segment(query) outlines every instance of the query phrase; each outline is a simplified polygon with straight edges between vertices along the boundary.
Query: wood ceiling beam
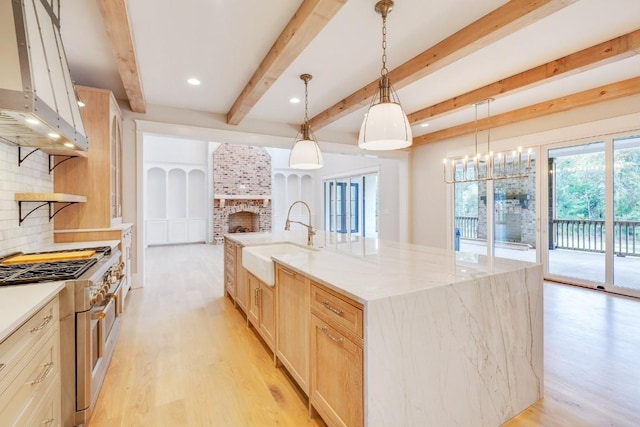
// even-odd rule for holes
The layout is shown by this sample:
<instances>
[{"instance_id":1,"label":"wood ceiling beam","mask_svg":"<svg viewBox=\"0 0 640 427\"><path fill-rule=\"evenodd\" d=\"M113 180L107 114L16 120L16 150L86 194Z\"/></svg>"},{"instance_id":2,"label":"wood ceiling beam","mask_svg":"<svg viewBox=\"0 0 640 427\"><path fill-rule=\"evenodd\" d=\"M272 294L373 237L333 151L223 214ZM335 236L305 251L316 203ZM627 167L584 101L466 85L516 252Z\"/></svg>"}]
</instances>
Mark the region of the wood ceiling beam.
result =
<instances>
[{"instance_id":1,"label":"wood ceiling beam","mask_svg":"<svg viewBox=\"0 0 640 427\"><path fill-rule=\"evenodd\" d=\"M249 112L272 85L334 16L348 0L304 0L275 42L256 70L227 114L227 123L237 125Z\"/></svg>"},{"instance_id":2,"label":"wood ceiling beam","mask_svg":"<svg viewBox=\"0 0 640 427\"><path fill-rule=\"evenodd\" d=\"M640 54L640 29L550 62L452 98L412 113L407 116L412 125L429 119L433 119L485 100L491 98L497 98L503 95L551 81L561 76L564 77L591 69L635 55Z\"/></svg>"},{"instance_id":3,"label":"wood ceiling beam","mask_svg":"<svg viewBox=\"0 0 640 427\"><path fill-rule=\"evenodd\" d=\"M624 97L640 94L640 76L630 79L602 86L540 103L490 117L491 128L494 128L541 117ZM481 131L487 130L489 126L489 118L478 119L476 125L475 121L415 137L413 141L413 147L460 136L472 133L476 130Z\"/></svg>"},{"instance_id":4,"label":"wood ceiling beam","mask_svg":"<svg viewBox=\"0 0 640 427\"><path fill-rule=\"evenodd\" d=\"M126 0L97 0L98 5L103 19L111 48L116 60L118 71L124 87L132 111L139 113L146 113L146 104L133 41L130 21L126 4Z\"/></svg>"},{"instance_id":5,"label":"wood ceiling beam","mask_svg":"<svg viewBox=\"0 0 640 427\"><path fill-rule=\"evenodd\" d=\"M398 90L422 78L531 24L573 3L578 0L512 0L421 53L388 73L390 79L395 89ZM311 127L316 130L321 128L344 116L369 104L370 100L378 88L378 79L368 84L317 115L310 120Z\"/></svg>"}]
</instances>

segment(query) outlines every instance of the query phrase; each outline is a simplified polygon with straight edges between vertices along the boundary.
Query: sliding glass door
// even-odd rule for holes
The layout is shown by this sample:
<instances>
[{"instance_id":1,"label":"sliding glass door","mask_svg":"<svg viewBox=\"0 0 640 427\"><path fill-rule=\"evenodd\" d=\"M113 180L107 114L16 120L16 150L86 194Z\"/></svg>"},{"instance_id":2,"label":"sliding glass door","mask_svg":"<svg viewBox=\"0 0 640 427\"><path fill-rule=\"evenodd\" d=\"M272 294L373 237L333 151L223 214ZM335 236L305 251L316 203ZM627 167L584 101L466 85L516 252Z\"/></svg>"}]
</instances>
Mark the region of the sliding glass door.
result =
<instances>
[{"instance_id":1,"label":"sliding glass door","mask_svg":"<svg viewBox=\"0 0 640 427\"><path fill-rule=\"evenodd\" d=\"M613 191L613 248L614 253L612 266L613 274L611 285L606 287L611 291L624 294L640 296L640 136L613 138L613 175L612 179Z\"/></svg>"},{"instance_id":2,"label":"sliding glass door","mask_svg":"<svg viewBox=\"0 0 640 427\"><path fill-rule=\"evenodd\" d=\"M628 136L570 145L566 144L546 147L547 174L543 184L544 196L547 201L547 218L543 234L546 249L544 258L545 278L640 297L640 136Z\"/></svg>"}]
</instances>

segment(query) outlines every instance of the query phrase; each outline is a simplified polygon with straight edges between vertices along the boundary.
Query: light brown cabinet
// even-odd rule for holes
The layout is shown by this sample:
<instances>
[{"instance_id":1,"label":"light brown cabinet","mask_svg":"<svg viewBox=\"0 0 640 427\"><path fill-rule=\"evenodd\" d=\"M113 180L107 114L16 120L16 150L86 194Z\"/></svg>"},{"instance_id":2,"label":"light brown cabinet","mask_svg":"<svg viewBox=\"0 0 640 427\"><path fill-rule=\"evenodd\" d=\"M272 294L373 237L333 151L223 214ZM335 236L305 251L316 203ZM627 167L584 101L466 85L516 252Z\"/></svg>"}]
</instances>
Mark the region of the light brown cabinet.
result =
<instances>
[{"instance_id":1,"label":"light brown cabinet","mask_svg":"<svg viewBox=\"0 0 640 427\"><path fill-rule=\"evenodd\" d=\"M236 254L235 255L235 299L237 306L241 308L246 314L249 306L250 294L248 284L247 272L242 263L242 252L243 246L236 244L235 247Z\"/></svg>"},{"instance_id":2,"label":"light brown cabinet","mask_svg":"<svg viewBox=\"0 0 640 427\"><path fill-rule=\"evenodd\" d=\"M86 104L80 110L89 143L88 157L80 157L61 163L54 171L54 192L82 195L87 197L87 202L71 206L61 211L55 216L54 229L73 229L105 228L120 224L122 216L122 119L120 110L112 93L108 90L77 86L78 97Z\"/></svg>"},{"instance_id":3,"label":"light brown cabinet","mask_svg":"<svg viewBox=\"0 0 640 427\"><path fill-rule=\"evenodd\" d=\"M225 295L227 295L233 300L235 306L236 290L236 274L237 264L236 259L237 249L237 245L232 241L225 239L224 244L224 289Z\"/></svg>"},{"instance_id":4,"label":"light brown cabinet","mask_svg":"<svg viewBox=\"0 0 640 427\"><path fill-rule=\"evenodd\" d=\"M362 305L312 282L310 363L311 367L309 400L312 406L329 426L357 427L364 425L363 406L363 370Z\"/></svg>"},{"instance_id":5,"label":"light brown cabinet","mask_svg":"<svg viewBox=\"0 0 640 427\"><path fill-rule=\"evenodd\" d=\"M251 274L247 272L246 276L250 295L248 306L249 308L247 314L248 321L254 326L269 348L273 351L275 350L275 306L274 289L263 282Z\"/></svg>"},{"instance_id":6,"label":"light brown cabinet","mask_svg":"<svg viewBox=\"0 0 640 427\"><path fill-rule=\"evenodd\" d=\"M310 292L309 279L276 263L277 324L277 342L276 359L282 363L307 396L309 392L309 342L310 306Z\"/></svg>"}]
</instances>

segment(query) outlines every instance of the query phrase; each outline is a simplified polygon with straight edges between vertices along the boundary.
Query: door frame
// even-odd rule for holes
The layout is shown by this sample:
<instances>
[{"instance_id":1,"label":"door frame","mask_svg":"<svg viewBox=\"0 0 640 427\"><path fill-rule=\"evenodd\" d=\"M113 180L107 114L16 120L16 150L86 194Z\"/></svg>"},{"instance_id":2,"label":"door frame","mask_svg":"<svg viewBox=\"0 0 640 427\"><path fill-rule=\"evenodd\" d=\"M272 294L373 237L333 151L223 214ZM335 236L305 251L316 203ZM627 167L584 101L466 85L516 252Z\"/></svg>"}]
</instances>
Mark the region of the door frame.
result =
<instances>
[{"instance_id":1,"label":"door frame","mask_svg":"<svg viewBox=\"0 0 640 427\"><path fill-rule=\"evenodd\" d=\"M538 154L540 159L539 190L539 235L538 240L540 244L539 258L543 266L543 273L544 279L594 289L603 290L611 293L640 298L640 290L613 285L614 257L614 202L613 198L614 172L612 167L613 161L613 143L614 139L634 136L635 132L622 132L595 136L567 141L545 144L541 146ZM573 277L549 273L549 216L548 205L542 201L548 201L549 195L548 187L550 173L548 169L549 151L554 149L584 145L598 142L602 142L604 146L605 202L605 260L604 283Z\"/></svg>"}]
</instances>

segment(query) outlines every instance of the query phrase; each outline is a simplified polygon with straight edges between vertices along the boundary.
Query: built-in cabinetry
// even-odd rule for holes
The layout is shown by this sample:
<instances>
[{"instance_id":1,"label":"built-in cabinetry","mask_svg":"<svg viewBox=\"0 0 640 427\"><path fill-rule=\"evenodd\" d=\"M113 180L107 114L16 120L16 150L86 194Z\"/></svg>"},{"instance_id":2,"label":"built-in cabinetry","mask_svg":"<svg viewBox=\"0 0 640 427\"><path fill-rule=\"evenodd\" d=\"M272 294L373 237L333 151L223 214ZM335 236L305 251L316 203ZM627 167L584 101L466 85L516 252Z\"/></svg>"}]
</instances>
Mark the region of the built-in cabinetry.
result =
<instances>
[{"instance_id":1,"label":"built-in cabinetry","mask_svg":"<svg viewBox=\"0 0 640 427\"><path fill-rule=\"evenodd\" d=\"M54 171L54 191L64 193L77 194L86 197L86 202L66 208L57 214L54 221L54 242L59 243L105 240L120 240L121 259L126 277L123 288L123 302L132 284L131 254L132 238L132 224L122 224L122 115L114 96L109 90L80 86L76 87L78 97L84 104L80 111L89 143L88 155L59 164Z\"/></svg>"},{"instance_id":2,"label":"built-in cabinetry","mask_svg":"<svg viewBox=\"0 0 640 427\"><path fill-rule=\"evenodd\" d=\"M78 97L86 105L80 109L89 144L89 152L86 158L78 157L59 165L54 172L54 192L82 195L87 196L87 203L81 204L65 209L56 216L54 225L55 229L81 229L110 227L121 223L122 211L121 205L122 195L121 163L122 159L121 124L121 113L113 94L108 90L76 86Z\"/></svg>"},{"instance_id":3,"label":"built-in cabinetry","mask_svg":"<svg viewBox=\"0 0 640 427\"><path fill-rule=\"evenodd\" d=\"M58 298L57 296L30 318L20 327L0 343L0 426L33 426L37 425L62 426L61 415L60 347L59 311Z\"/></svg>"},{"instance_id":4,"label":"built-in cabinetry","mask_svg":"<svg viewBox=\"0 0 640 427\"><path fill-rule=\"evenodd\" d=\"M355 427L362 426L364 422L363 411L363 308L361 304L316 283L311 282L311 303L310 376L310 388L309 399L312 406L330 426L344 426Z\"/></svg>"},{"instance_id":5,"label":"built-in cabinetry","mask_svg":"<svg viewBox=\"0 0 640 427\"><path fill-rule=\"evenodd\" d=\"M269 286L242 267L242 245L226 238L224 244L225 293L246 313L248 323L254 327L267 346L272 350L277 364L284 367L309 399L311 413L319 414L329 426L359 427L364 425L364 387L363 380L364 364L363 305L344 295L317 283L304 275L276 262L275 267L275 286Z\"/></svg>"},{"instance_id":6,"label":"built-in cabinetry","mask_svg":"<svg viewBox=\"0 0 640 427\"><path fill-rule=\"evenodd\" d=\"M278 361L282 363L304 392L308 395L309 391L309 336L310 302L309 279L283 266L276 264L277 310L277 341L276 356Z\"/></svg>"},{"instance_id":7,"label":"built-in cabinetry","mask_svg":"<svg viewBox=\"0 0 640 427\"><path fill-rule=\"evenodd\" d=\"M275 324L275 301L274 288L266 284L250 273L246 273L248 288L250 297L248 303L249 309L247 312L248 321L254 326L269 348L273 351L275 350L276 335Z\"/></svg>"}]
</instances>

